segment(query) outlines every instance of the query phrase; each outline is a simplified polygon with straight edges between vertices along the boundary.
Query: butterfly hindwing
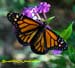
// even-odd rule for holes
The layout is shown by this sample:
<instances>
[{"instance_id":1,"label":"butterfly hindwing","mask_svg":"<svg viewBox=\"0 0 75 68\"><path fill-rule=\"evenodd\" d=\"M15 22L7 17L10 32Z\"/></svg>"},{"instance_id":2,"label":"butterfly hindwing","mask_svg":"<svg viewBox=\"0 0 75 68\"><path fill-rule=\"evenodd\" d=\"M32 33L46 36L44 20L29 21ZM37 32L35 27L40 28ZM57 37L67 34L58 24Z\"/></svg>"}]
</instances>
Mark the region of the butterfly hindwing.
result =
<instances>
[{"instance_id":1,"label":"butterfly hindwing","mask_svg":"<svg viewBox=\"0 0 75 68\"><path fill-rule=\"evenodd\" d=\"M37 31L38 30L29 32L23 34L23 33L16 32L16 36L19 42L24 45L27 44L29 44L32 39L36 33Z\"/></svg>"},{"instance_id":2,"label":"butterfly hindwing","mask_svg":"<svg viewBox=\"0 0 75 68\"><path fill-rule=\"evenodd\" d=\"M52 49L57 50L62 50L62 51L66 49L67 47L67 45L64 40L60 37L54 32L50 29L48 29L46 28L39 36L35 42L31 47L32 51L38 54L44 54L48 52L50 50L54 50Z\"/></svg>"},{"instance_id":3,"label":"butterfly hindwing","mask_svg":"<svg viewBox=\"0 0 75 68\"><path fill-rule=\"evenodd\" d=\"M45 32L40 33L42 34L37 34L39 35L33 45L32 43L31 46L32 51L38 54L46 54L48 51L49 50L46 45Z\"/></svg>"}]
</instances>

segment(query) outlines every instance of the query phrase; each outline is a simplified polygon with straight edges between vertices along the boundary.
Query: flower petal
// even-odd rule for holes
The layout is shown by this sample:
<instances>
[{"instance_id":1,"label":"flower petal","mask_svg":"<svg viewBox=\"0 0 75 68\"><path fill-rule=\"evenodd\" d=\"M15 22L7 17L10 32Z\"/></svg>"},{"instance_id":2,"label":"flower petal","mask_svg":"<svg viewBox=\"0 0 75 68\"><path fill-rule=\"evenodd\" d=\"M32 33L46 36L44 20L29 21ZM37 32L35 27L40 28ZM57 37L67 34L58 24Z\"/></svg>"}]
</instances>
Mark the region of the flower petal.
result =
<instances>
[{"instance_id":1,"label":"flower petal","mask_svg":"<svg viewBox=\"0 0 75 68\"><path fill-rule=\"evenodd\" d=\"M58 55L62 53L62 51L60 50L52 50L51 53L55 55Z\"/></svg>"}]
</instances>

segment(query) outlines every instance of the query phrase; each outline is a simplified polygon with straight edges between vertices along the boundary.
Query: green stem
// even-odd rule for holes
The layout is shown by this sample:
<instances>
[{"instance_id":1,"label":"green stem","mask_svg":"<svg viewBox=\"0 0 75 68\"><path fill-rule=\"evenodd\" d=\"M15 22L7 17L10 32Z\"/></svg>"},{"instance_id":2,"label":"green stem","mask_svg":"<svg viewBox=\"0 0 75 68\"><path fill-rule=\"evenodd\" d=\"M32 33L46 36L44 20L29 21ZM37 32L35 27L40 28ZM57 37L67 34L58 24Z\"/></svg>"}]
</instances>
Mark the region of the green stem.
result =
<instances>
[{"instance_id":1,"label":"green stem","mask_svg":"<svg viewBox=\"0 0 75 68\"><path fill-rule=\"evenodd\" d=\"M47 20L47 17L45 13L43 12L44 19Z\"/></svg>"}]
</instances>

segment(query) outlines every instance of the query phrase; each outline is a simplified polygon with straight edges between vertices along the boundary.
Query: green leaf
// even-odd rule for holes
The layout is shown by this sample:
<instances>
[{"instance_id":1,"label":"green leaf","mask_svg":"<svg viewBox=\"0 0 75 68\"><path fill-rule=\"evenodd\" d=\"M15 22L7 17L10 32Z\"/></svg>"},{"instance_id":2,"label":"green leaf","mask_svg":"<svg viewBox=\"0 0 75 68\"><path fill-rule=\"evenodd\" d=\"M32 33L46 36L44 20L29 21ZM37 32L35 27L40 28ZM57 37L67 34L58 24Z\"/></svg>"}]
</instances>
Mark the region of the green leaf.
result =
<instances>
[{"instance_id":1,"label":"green leaf","mask_svg":"<svg viewBox=\"0 0 75 68\"><path fill-rule=\"evenodd\" d=\"M68 29L66 29L60 33L60 36L66 40L68 40L70 37L72 33L72 28L73 22L66 28Z\"/></svg>"},{"instance_id":2,"label":"green leaf","mask_svg":"<svg viewBox=\"0 0 75 68\"><path fill-rule=\"evenodd\" d=\"M72 63L73 62L75 65L75 48L73 46L69 46L68 51L68 55Z\"/></svg>"},{"instance_id":3,"label":"green leaf","mask_svg":"<svg viewBox=\"0 0 75 68\"><path fill-rule=\"evenodd\" d=\"M68 55L69 56L73 54L75 54L75 50L73 46L71 45L69 45L68 48L69 49L65 51L61 54L66 55Z\"/></svg>"},{"instance_id":4,"label":"green leaf","mask_svg":"<svg viewBox=\"0 0 75 68\"><path fill-rule=\"evenodd\" d=\"M56 16L53 16L44 21L47 22L48 25L55 17Z\"/></svg>"}]
</instances>

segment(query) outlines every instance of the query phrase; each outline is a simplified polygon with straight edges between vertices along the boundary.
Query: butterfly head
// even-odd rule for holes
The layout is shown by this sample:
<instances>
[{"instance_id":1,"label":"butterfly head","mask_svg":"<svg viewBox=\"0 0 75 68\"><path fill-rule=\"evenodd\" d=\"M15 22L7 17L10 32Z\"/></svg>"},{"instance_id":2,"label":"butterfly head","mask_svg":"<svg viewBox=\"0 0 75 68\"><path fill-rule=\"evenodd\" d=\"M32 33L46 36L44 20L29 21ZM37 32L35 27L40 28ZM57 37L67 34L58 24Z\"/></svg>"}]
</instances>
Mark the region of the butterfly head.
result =
<instances>
[{"instance_id":1,"label":"butterfly head","mask_svg":"<svg viewBox=\"0 0 75 68\"><path fill-rule=\"evenodd\" d=\"M7 17L10 22L16 22L19 18L19 13L18 13L11 12L7 14Z\"/></svg>"}]
</instances>

